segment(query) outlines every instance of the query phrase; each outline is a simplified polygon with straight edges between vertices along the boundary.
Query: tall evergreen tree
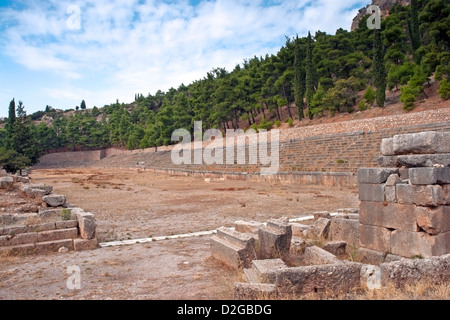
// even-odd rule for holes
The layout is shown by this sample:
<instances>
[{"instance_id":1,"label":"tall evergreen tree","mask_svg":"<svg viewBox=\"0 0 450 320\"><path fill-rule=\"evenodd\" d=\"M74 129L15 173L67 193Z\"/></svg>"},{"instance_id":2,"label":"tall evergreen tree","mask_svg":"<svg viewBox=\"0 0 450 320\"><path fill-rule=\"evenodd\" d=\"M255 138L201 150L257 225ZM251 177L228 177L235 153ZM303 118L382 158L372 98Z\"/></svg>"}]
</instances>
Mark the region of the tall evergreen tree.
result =
<instances>
[{"instance_id":1,"label":"tall evergreen tree","mask_svg":"<svg viewBox=\"0 0 450 320\"><path fill-rule=\"evenodd\" d=\"M305 90L305 73L302 66L302 57L299 38L298 39L298 35L295 42L295 50L294 73L294 89L295 101L298 111L298 117L300 121L303 119L303 109Z\"/></svg>"},{"instance_id":2,"label":"tall evergreen tree","mask_svg":"<svg viewBox=\"0 0 450 320\"><path fill-rule=\"evenodd\" d=\"M382 38L381 30L375 28L374 41L374 51L373 68L374 84L376 88L376 100L378 107L384 107L386 98L387 76L384 60L384 50Z\"/></svg>"},{"instance_id":3,"label":"tall evergreen tree","mask_svg":"<svg viewBox=\"0 0 450 320\"><path fill-rule=\"evenodd\" d=\"M86 108L86 104L85 100L82 100L80 107L82 110L86 110L87 106Z\"/></svg>"},{"instance_id":4,"label":"tall evergreen tree","mask_svg":"<svg viewBox=\"0 0 450 320\"><path fill-rule=\"evenodd\" d=\"M9 146L10 141L12 134L13 136L14 125L16 120L16 116L15 111L16 113L16 108L15 99L14 99L10 102L9 107L9 109L8 120L5 127L6 131L6 140L4 144L7 146Z\"/></svg>"},{"instance_id":5,"label":"tall evergreen tree","mask_svg":"<svg viewBox=\"0 0 450 320\"><path fill-rule=\"evenodd\" d=\"M418 4L417 0L411 0L411 16L409 22L409 28L412 46L413 51L414 59L417 64L420 64L421 57L419 53L419 52L416 51L420 48L421 44L420 33L420 29L418 9Z\"/></svg>"},{"instance_id":6,"label":"tall evergreen tree","mask_svg":"<svg viewBox=\"0 0 450 320\"><path fill-rule=\"evenodd\" d=\"M307 41L306 67L306 90L305 95L308 106L307 115L311 120L313 117L312 109L311 105L315 91L315 72L313 60L313 42L310 31L308 34Z\"/></svg>"}]
</instances>

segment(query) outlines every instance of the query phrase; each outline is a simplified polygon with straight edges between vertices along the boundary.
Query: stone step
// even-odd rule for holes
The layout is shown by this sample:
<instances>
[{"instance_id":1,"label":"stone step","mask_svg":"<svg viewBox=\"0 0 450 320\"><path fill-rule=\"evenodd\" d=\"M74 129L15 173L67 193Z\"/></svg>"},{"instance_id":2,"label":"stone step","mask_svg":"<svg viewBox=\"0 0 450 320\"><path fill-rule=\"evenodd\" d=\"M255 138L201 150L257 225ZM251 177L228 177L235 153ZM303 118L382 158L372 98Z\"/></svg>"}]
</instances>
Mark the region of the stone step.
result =
<instances>
[{"instance_id":1,"label":"stone step","mask_svg":"<svg viewBox=\"0 0 450 320\"><path fill-rule=\"evenodd\" d=\"M244 273L249 283L255 283L253 284L260 283L262 283L261 282L258 276L256 271L252 268L248 269L249 268L245 268L244 271Z\"/></svg>"},{"instance_id":2,"label":"stone step","mask_svg":"<svg viewBox=\"0 0 450 320\"><path fill-rule=\"evenodd\" d=\"M256 253L254 245L254 241L248 241L245 245L241 243L237 243L227 238L218 235L211 237L211 252L213 257L231 267L236 269L249 268L251 267L251 263L256 257Z\"/></svg>"},{"instance_id":3,"label":"stone step","mask_svg":"<svg viewBox=\"0 0 450 320\"><path fill-rule=\"evenodd\" d=\"M254 242L255 241L255 237L251 236L251 235L239 232L234 230L235 229L222 227L217 230L217 236L226 239L231 242L244 247L250 242Z\"/></svg>"}]
</instances>

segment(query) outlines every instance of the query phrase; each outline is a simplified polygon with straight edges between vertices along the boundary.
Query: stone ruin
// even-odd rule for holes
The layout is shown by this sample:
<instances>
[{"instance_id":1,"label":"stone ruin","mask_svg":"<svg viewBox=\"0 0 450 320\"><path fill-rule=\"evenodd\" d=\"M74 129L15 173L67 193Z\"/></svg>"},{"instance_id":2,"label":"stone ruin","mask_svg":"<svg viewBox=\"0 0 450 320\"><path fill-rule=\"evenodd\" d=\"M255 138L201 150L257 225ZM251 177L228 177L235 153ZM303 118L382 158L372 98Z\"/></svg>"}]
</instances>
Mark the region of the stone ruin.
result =
<instances>
[{"instance_id":1,"label":"stone ruin","mask_svg":"<svg viewBox=\"0 0 450 320\"><path fill-rule=\"evenodd\" d=\"M310 217L294 220L284 218L263 223L238 221L233 228L220 228L211 240L211 255L229 266L244 272L248 282L235 284L235 296L236 300L283 298L331 290L335 292L351 292L360 288L377 289L393 284L397 288L422 280L432 283L444 283L450 280L450 133L427 132L416 134L398 135L382 141L380 162L382 168L360 169L358 173L360 209L342 209L335 213L317 212Z\"/></svg>"},{"instance_id":2,"label":"stone ruin","mask_svg":"<svg viewBox=\"0 0 450 320\"><path fill-rule=\"evenodd\" d=\"M63 252L71 250L89 250L97 247L95 216L91 213L85 212L80 208L76 208L66 201L66 196L53 194L53 187L42 184L33 184L28 176L11 176L2 171L0 181L0 189L13 190L17 187L19 191L17 197L30 200L41 205L29 205L27 210L32 212L0 213L0 255L19 255L36 254L51 252Z\"/></svg>"}]
</instances>

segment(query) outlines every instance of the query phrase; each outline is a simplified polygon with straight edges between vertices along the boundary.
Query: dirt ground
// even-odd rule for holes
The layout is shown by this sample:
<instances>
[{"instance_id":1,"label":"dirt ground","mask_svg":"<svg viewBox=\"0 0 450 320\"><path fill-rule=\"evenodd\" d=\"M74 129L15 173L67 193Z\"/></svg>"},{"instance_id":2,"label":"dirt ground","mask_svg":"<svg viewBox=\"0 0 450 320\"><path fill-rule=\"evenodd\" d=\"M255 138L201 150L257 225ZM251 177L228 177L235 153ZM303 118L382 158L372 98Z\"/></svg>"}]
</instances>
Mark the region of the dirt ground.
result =
<instances>
[{"instance_id":1,"label":"dirt ground","mask_svg":"<svg viewBox=\"0 0 450 320\"><path fill-rule=\"evenodd\" d=\"M172 176L145 172L104 169L33 170L31 177L34 183L43 183L54 186L54 193L66 195L69 202L96 215L99 242L166 236L217 229L222 226L231 226L234 221L244 219L264 222L271 218L284 216L294 218L316 211L358 206L357 190L348 190L277 182L261 183L213 179L209 184L202 178ZM56 253L42 256L0 257L0 299L87 299L103 300L107 299L196 300L222 300L233 299L233 282L244 280L242 274L228 269L210 257L210 236L147 243L128 246L102 248L85 252ZM69 290L66 283L72 274L66 273L72 265L80 268L81 290Z\"/></svg>"}]
</instances>

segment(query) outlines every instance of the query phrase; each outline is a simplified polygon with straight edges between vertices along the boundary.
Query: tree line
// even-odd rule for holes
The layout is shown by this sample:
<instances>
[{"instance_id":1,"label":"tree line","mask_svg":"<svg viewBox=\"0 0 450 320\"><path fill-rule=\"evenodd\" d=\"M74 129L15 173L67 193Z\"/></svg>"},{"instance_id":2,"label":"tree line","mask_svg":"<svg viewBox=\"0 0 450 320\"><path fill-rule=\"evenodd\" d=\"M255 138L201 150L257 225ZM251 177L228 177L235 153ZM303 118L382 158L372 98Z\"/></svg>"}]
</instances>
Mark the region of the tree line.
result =
<instances>
[{"instance_id":1,"label":"tree line","mask_svg":"<svg viewBox=\"0 0 450 320\"><path fill-rule=\"evenodd\" d=\"M367 26L368 15L360 21L359 28L351 32L341 29L330 35L320 31L303 37L286 38L286 42L277 54L250 58L230 71L223 68L212 69L203 79L195 81L187 86L183 84L166 92L159 91L152 95L136 94L133 104L116 103L99 108L87 109L84 99L80 111L76 110L68 115L53 109L30 117L37 118L45 114L52 116L54 122L49 126L44 123L35 125L23 117L22 121L29 129L39 153L57 150L99 149L109 146L124 147L131 149L155 147L172 144L171 135L174 130L184 128L193 133L194 121L202 121L205 129L215 128L224 130L242 128L269 129L280 124L286 117L281 112L286 112L290 126L295 118L301 121L338 113L354 112L359 92L365 92L356 109L364 110L373 107L384 107L386 102L386 89L400 91L405 110L413 109L417 99L423 95L426 99L425 84L430 82L433 75L436 81L440 81L439 93L444 100L450 98L449 65L450 59L449 46L450 4L445 0L412 0L409 6L395 5L382 23L382 30L370 30ZM8 149L13 148L9 120L5 129L0 131L0 145Z\"/></svg>"}]
</instances>

